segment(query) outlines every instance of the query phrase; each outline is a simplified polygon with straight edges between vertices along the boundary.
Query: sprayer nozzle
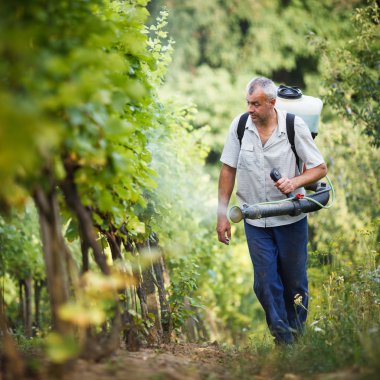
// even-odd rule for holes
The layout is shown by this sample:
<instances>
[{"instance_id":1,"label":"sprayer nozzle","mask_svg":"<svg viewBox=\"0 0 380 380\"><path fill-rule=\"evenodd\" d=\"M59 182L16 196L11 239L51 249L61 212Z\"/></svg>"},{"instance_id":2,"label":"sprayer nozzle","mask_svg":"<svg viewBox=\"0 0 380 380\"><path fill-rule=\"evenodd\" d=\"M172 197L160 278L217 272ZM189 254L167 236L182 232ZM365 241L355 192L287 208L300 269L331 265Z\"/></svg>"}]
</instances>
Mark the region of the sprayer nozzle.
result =
<instances>
[{"instance_id":1,"label":"sprayer nozzle","mask_svg":"<svg viewBox=\"0 0 380 380\"><path fill-rule=\"evenodd\" d=\"M244 217L242 212L240 208L238 206L234 206L230 209L229 213L229 217L232 222L237 223L241 221Z\"/></svg>"}]
</instances>

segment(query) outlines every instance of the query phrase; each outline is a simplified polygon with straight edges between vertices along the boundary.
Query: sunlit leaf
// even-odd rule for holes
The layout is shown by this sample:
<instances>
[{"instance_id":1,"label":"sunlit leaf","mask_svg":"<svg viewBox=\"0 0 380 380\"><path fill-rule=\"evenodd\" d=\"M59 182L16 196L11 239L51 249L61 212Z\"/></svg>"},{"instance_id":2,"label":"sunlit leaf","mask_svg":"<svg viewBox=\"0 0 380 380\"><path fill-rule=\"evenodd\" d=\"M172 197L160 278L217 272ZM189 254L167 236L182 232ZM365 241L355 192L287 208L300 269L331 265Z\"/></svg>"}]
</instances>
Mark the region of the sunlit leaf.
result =
<instances>
[{"instance_id":1,"label":"sunlit leaf","mask_svg":"<svg viewBox=\"0 0 380 380\"><path fill-rule=\"evenodd\" d=\"M80 348L77 340L73 335L69 334L63 336L57 333L50 333L46 339L46 351L48 356L52 362L57 363L63 363L68 360L74 358L79 354Z\"/></svg>"},{"instance_id":2,"label":"sunlit leaf","mask_svg":"<svg viewBox=\"0 0 380 380\"><path fill-rule=\"evenodd\" d=\"M90 308L89 305L82 305L79 303L69 303L60 307L58 313L60 318L65 321L70 323L76 326L82 327L86 327L90 325L99 325L105 321L106 316L104 311L94 305Z\"/></svg>"}]
</instances>

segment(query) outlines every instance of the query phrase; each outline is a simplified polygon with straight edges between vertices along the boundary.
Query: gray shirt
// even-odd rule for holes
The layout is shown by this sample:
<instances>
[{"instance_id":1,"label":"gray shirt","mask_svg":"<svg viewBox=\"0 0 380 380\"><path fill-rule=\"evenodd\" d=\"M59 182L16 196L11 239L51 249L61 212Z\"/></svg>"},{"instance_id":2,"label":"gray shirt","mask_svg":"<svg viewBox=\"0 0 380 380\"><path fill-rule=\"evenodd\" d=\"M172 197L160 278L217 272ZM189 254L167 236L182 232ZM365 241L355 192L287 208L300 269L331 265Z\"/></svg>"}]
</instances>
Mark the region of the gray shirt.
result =
<instances>
[{"instance_id":1,"label":"gray shirt","mask_svg":"<svg viewBox=\"0 0 380 380\"><path fill-rule=\"evenodd\" d=\"M220 159L224 164L237 169L237 198L241 206L245 204L250 205L261 202L274 201L287 198L274 185L273 181L270 177L270 173L273 168L278 168L283 177L291 178L300 174L296 164L296 159L288 139L286 131L286 112L275 108L278 116L278 126L263 147L257 128L249 116L247 121L241 147L237 135L238 122L241 115L237 116L231 124L225 145ZM301 161L305 164L307 169L313 168L325 162L314 142L309 129L303 120L296 116L294 125L295 129L295 137L294 142L297 153ZM279 216L254 220L245 220L251 225L259 227L274 227L294 223L304 218L307 214L301 214L297 216ZM304 188L298 188L295 193L305 194Z\"/></svg>"}]
</instances>

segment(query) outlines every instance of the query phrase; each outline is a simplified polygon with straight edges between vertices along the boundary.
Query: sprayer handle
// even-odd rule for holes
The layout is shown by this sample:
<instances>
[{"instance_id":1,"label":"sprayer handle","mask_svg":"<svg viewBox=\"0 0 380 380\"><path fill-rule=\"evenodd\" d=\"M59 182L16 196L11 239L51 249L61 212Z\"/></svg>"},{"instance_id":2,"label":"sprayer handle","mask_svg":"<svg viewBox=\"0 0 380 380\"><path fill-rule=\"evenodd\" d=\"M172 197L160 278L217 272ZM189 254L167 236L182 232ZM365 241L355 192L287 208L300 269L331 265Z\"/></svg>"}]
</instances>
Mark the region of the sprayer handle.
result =
<instances>
[{"instance_id":1,"label":"sprayer handle","mask_svg":"<svg viewBox=\"0 0 380 380\"><path fill-rule=\"evenodd\" d=\"M281 178L282 178L282 176L279 170L275 168L274 167L270 173L270 176L273 181L276 182ZM291 192L287 194L286 194L288 198L293 198L295 195Z\"/></svg>"},{"instance_id":2,"label":"sprayer handle","mask_svg":"<svg viewBox=\"0 0 380 380\"><path fill-rule=\"evenodd\" d=\"M282 176L278 169L275 168L274 167L270 173L270 176L273 181L276 182L282 177Z\"/></svg>"}]
</instances>

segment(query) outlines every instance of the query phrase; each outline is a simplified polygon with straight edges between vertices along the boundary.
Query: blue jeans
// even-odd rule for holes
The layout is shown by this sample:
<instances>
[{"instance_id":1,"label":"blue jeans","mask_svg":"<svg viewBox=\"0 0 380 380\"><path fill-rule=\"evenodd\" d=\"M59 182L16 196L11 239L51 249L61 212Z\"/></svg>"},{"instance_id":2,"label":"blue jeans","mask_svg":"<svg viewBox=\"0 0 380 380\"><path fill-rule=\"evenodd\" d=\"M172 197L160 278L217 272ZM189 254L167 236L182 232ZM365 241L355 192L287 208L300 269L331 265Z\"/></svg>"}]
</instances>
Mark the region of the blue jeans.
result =
<instances>
[{"instance_id":1,"label":"blue jeans","mask_svg":"<svg viewBox=\"0 0 380 380\"><path fill-rule=\"evenodd\" d=\"M307 246L308 236L307 217L295 223L283 226L263 228L250 225L245 222L245 231L249 250L254 270L254 291L265 312L267 324L277 343L292 343L294 339L294 334L302 333L307 316L308 298L307 259Z\"/></svg>"}]
</instances>

